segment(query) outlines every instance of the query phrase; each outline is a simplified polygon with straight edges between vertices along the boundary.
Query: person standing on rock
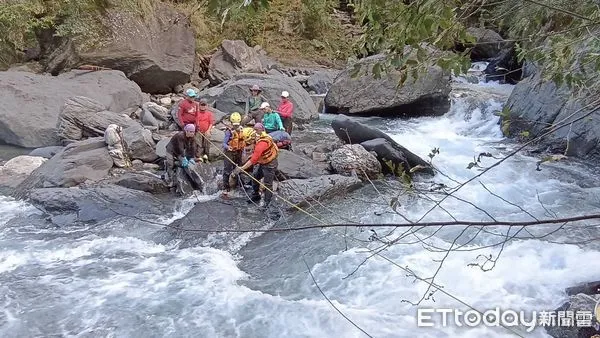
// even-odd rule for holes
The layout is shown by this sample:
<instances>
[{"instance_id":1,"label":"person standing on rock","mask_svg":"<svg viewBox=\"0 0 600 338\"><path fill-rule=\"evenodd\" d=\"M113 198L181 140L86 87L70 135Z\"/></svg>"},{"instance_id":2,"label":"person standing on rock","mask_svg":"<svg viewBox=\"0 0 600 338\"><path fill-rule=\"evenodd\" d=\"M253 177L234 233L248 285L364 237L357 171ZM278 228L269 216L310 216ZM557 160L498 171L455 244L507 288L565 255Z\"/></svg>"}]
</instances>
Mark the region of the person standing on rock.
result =
<instances>
[{"instance_id":1,"label":"person standing on rock","mask_svg":"<svg viewBox=\"0 0 600 338\"><path fill-rule=\"evenodd\" d=\"M291 136L292 130L292 118L294 106L291 100L289 100L289 92L283 91L281 94L281 101L277 109L277 111L279 114L286 132Z\"/></svg>"},{"instance_id":2,"label":"person standing on rock","mask_svg":"<svg viewBox=\"0 0 600 338\"><path fill-rule=\"evenodd\" d=\"M262 121L262 125L264 126L266 132L269 133L280 130L284 130L283 124L279 112L273 111L268 102L263 102L260 107L260 108L264 113Z\"/></svg>"},{"instance_id":3,"label":"person standing on rock","mask_svg":"<svg viewBox=\"0 0 600 338\"><path fill-rule=\"evenodd\" d=\"M210 147L210 143L211 131L215 122L213 113L208 109L208 105L206 99L200 99L199 104L199 109L196 115L195 124L197 128L196 136L198 144L202 149L201 153L202 155L201 157L204 162L208 162L209 158L208 158Z\"/></svg>"},{"instance_id":4,"label":"person standing on rock","mask_svg":"<svg viewBox=\"0 0 600 338\"><path fill-rule=\"evenodd\" d=\"M179 132L172 137L166 147L166 159L165 168L167 173L167 177L166 179L170 186L173 186L175 174L174 172L177 167L185 168L195 164L195 159L197 160L200 156L195 138L196 130L195 125L190 123L184 126L184 131Z\"/></svg>"},{"instance_id":5,"label":"person standing on rock","mask_svg":"<svg viewBox=\"0 0 600 338\"><path fill-rule=\"evenodd\" d=\"M197 94L195 90L190 88L185 92L186 98L180 102L177 115L180 127L182 127L188 124L196 124L196 114L200 108L198 102L195 101Z\"/></svg>"},{"instance_id":6,"label":"person standing on rock","mask_svg":"<svg viewBox=\"0 0 600 338\"><path fill-rule=\"evenodd\" d=\"M226 158L224 159L223 182L223 192L222 197L227 198L230 190L231 189L236 187L239 181L236 175L231 175L235 168L242 165L242 152L246 145L240 124L241 122L241 114L237 112L233 112L229 118L231 125L226 127L225 131L225 135L223 143L223 148ZM230 180L235 183L231 185Z\"/></svg>"},{"instance_id":7,"label":"person standing on rock","mask_svg":"<svg viewBox=\"0 0 600 338\"><path fill-rule=\"evenodd\" d=\"M257 202L261 200L259 180L264 179L264 202L261 208L264 210L270 205L273 194L273 183L278 165L277 156L278 158L278 148L274 141L266 132L262 124L258 123L254 126L257 136L253 139L249 139L248 142L255 143L254 150L249 160L241 167L236 168L233 173L235 175L239 174L242 170L246 170L255 165L258 167L254 170L254 179L252 183L253 192L250 198L252 202Z\"/></svg>"},{"instance_id":8,"label":"person standing on rock","mask_svg":"<svg viewBox=\"0 0 600 338\"><path fill-rule=\"evenodd\" d=\"M250 89L251 94L247 98L244 112L245 116L242 122L243 125L247 125L250 121L254 119L256 124L262 121L262 113L260 109L261 104L268 101L264 95L262 95L262 89L257 85L253 85Z\"/></svg>"}]
</instances>

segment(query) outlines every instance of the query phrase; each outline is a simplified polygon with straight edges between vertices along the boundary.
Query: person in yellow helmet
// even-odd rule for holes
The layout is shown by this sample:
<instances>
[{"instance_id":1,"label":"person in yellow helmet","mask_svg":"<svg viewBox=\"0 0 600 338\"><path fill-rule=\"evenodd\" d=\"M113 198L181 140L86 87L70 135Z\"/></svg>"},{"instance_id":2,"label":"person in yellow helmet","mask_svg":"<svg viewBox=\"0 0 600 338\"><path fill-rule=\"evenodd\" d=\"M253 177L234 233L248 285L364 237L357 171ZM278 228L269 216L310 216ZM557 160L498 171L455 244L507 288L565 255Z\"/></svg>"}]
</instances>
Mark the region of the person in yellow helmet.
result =
<instances>
[{"instance_id":1,"label":"person in yellow helmet","mask_svg":"<svg viewBox=\"0 0 600 338\"><path fill-rule=\"evenodd\" d=\"M242 164L242 152L246 146L245 137L242 132L242 129L240 125L242 118L240 112L233 112L229 118L230 125L226 125L224 141L222 145L224 153L227 157L224 161L223 180L223 197L227 197L230 189L235 188L235 184L233 188L230 183L230 177L234 169ZM237 178L231 178L231 182L240 182Z\"/></svg>"}]
</instances>

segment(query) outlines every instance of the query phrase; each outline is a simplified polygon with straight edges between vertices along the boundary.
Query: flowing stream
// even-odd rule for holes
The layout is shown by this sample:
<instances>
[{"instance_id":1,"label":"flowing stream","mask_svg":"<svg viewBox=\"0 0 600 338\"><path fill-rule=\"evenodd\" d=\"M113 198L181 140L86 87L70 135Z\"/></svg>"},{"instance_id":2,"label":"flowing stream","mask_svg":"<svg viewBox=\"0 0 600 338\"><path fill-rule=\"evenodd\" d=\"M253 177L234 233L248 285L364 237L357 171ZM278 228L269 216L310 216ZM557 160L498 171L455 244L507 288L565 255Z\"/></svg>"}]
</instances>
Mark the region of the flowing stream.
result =
<instances>
[{"instance_id":1,"label":"flowing stream","mask_svg":"<svg viewBox=\"0 0 600 338\"><path fill-rule=\"evenodd\" d=\"M178 240L158 241L163 227L132 219L119 219L87 227L57 228L47 223L39 211L28 204L0 196L0 337L367 337L339 314L317 289L314 282L339 310L372 337L512 337L515 333L503 327L459 327L453 324L424 328L417 327L415 303L428 293L428 284L414 278L436 276L435 280L448 294L438 292L420 302L420 308L468 308L466 304L482 311L498 308L528 311L555 310L565 299L564 288L600 277L600 246L595 241L583 242L599 236L600 230L590 222L560 228L561 224L530 227L519 232L519 227L510 228L512 234L544 238L513 240L501 246L508 227L487 228L484 232L462 226L423 229L364 262L371 254L367 251L382 245L372 238L387 233L391 228L338 228L237 237L236 245L227 247L183 246ZM455 198L448 198L422 221L452 220L490 221L492 217L502 220L566 217L600 210L600 186L593 168L573 162L544 163L537 172L535 158L517 154L458 191ZM446 175L417 180L420 188L458 185L477 174L517 146L503 139L497 114L513 86L494 84L471 84L458 78L454 85L452 110L444 116L406 120L370 118L364 122L381 128L407 148L426 159L432 148L440 148L432 162ZM394 214L388 203L402 188L392 179L365 187L345 198L329 202L324 207L312 209L322 220L340 222L349 219L366 223L407 223L403 216L416 222L433 204L422 198L401 197ZM485 271L468 263L485 263L484 257L502 252L493 269ZM185 200L164 222L179 218L193 205L194 200ZM307 216L295 214L284 221L293 225L316 223ZM526 327L516 327L523 337L548 337L542 327L526 333ZM324 115L315 128L328 130L331 116ZM461 251L437 252L432 248L446 248L454 241ZM482 152L494 157L482 157L478 167L466 168ZM398 228L390 238L401 235L406 230ZM436 274L441 258L445 262ZM428 194L438 200L441 194Z\"/></svg>"}]
</instances>

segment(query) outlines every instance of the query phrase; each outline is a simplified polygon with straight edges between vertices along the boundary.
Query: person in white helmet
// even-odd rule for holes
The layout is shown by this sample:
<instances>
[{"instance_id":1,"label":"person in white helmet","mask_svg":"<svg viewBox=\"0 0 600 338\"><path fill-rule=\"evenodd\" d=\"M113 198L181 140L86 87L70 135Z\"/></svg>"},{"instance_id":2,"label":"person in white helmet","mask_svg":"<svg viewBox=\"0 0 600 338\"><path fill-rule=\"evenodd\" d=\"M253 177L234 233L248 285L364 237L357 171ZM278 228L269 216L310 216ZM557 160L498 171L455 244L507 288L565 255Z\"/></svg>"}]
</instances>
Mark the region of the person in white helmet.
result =
<instances>
[{"instance_id":1,"label":"person in white helmet","mask_svg":"<svg viewBox=\"0 0 600 338\"><path fill-rule=\"evenodd\" d=\"M268 102L263 102L260 107L260 109L263 113L262 121L260 121L264 126L266 132L269 133L279 130L284 130L283 124L279 114L279 112L273 110L270 106Z\"/></svg>"},{"instance_id":2,"label":"person in white helmet","mask_svg":"<svg viewBox=\"0 0 600 338\"><path fill-rule=\"evenodd\" d=\"M281 100L277 110L281 118L284 128L287 133L291 135L292 131L292 118L294 107L293 103L289 98L289 92L284 90L281 94Z\"/></svg>"}]
</instances>

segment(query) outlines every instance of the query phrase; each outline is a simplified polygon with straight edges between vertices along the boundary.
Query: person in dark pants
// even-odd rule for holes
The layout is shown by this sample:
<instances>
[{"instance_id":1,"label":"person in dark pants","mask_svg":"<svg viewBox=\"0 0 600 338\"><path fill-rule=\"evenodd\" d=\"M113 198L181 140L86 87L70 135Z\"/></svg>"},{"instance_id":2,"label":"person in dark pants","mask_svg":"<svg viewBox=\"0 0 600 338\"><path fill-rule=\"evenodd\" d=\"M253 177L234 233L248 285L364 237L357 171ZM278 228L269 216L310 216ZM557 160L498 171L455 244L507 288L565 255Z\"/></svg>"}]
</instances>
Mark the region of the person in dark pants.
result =
<instances>
[{"instance_id":1,"label":"person in dark pants","mask_svg":"<svg viewBox=\"0 0 600 338\"><path fill-rule=\"evenodd\" d=\"M263 183L265 187L264 194L264 202L261 209L266 210L270 204L272 199L272 195L273 183L278 164L277 158L278 156L278 147L270 136L266 133L262 124L257 124L253 127L257 133L257 137L253 140L248 140L255 144L254 150L251 157L241 168L239 167L234 170L234 174L239 174L242 170L246 170L255 164L256 166L253 174L255 179L252 183L253 192L251 197L251 201L256 202L260 201L260 184L258 183L261 179L265 179Z\"/></svg>"},{"instance_id":2,"label":"person in dark pants","mask_svg":"<svg viewBox=\"0 0 600 338\"><path fill-rule=\"evenodd\" d=\"M194 165L200 154L199 155L197 144L195 138L195 125L190 123L190 124L185 125L184 129L185 130L174 135L166 146L166 160L165 167L167 175L166 180L170 187L174 182L175 173L174 172L177 167L186 168L190 165Z\"/></svg>"},{"instance_id":3,"label":"person in dark pants","mask_svg":"<svg viewBox=\"0 0 600 338\"><path fill-rule=\"evenodd\" d=\"M277 109L277 111L281 118L285 130L290 136L292 133L293 126L292 122L292 118L294 109L294 105L289 98L290 93L284 90L281 94L281 101Z\"/></svg>"},{"instance_id":4,"label":"person in dark pants","mask_svg":"<svg viewBox=\"0 0 600 338\"><path fill-rule=\"evenodd\" d=\"M231 175L235 168L242 165L242 152L246 145L242 129L240 126L241 120L241 114L237 112L233 112L229 118L231 125L226 127L224 140L223 143L223 147L224 153L227 158L224 159L223 179L223 190L222 197L227 198L230 190L236 187L239 181L236 175ZM235 182L235 184L231 184L231 182Z\"/></svg>"}]
</instances>

